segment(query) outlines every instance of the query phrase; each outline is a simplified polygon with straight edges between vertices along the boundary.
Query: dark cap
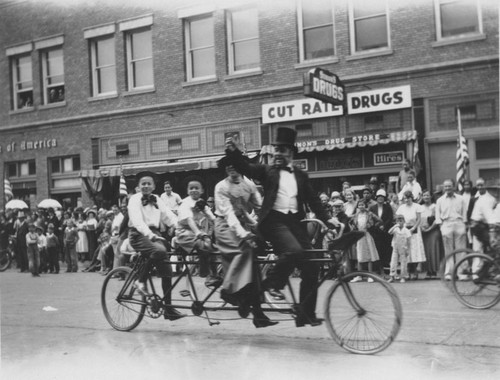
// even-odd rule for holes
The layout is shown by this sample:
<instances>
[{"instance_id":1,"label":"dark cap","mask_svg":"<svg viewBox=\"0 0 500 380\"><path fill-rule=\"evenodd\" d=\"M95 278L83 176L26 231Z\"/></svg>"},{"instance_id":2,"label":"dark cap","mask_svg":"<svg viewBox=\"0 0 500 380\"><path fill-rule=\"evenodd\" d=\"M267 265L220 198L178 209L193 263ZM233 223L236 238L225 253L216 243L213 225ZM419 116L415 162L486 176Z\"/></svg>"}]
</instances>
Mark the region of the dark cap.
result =
<instances>
[{"instance_id":1,"label":"dark cap","mask_svg":"<svg viewBox=\"0 0 500 380\"><path fill-rule=\"evenodd\" d=\"M144 171L137 173L135 177L138 184L140 180L144 177L151 177L156 184L157 180L157 176L154 172L148 171Z\"/></svg>"}]
</instances>

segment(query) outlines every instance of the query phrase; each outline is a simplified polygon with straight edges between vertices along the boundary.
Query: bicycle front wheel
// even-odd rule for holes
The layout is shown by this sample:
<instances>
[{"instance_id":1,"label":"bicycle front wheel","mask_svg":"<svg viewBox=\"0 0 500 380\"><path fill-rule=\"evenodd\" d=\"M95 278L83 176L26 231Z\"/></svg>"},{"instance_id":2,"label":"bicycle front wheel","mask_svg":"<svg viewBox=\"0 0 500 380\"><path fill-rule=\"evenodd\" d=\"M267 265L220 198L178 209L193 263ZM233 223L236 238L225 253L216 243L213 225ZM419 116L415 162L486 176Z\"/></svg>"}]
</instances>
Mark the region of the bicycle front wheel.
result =
<instances>
[{"instance_id":1,"label":"bicycle front wheel","mask_svg":"<svg viewBox=\"0 0 500 380\"><path fill-rule=\"evenodd\" d=\"M485 254L477 253L472 253L458 261L454 268L454 273L452 281L452 290L459 301L464 305L473 309L485 309L490 308L495 305L500 301L500 285L498 281L500 278L500 267L491 257ZM470 275L459 275L460 268L471 265Z\"/></svg>"},{"instance_id":2,"label":"bicycle front wheel","mask_svg":"<svg viewBox=\"0 0 500 380\"><path fill-rule=\"evenodd\" d=\"M130 331L139 325L143 318L146 308L146 304L145 297L138 293L134 287L133 283L137 278L137 272L132 273L132 269L128 267L119 267L110 271L106 277L103 284L101 294L101 303L104 314L107 320L114 329L121 331Z\"/></svg>"},{"instance_id":3,"label":"bicycle front wheel","mask_svg":"<svg viewBox=\"0 0 500 380\"><path fill-rule=\"evenodd\" d=\"M12 261L12 257L8 249L6 249L0 251L0 272L2 272L6 270L10 267Z\"/></svg>"},{"instance_id":4,"label":"bicycle front wheel","mask_svg":"<svg viewBox=\"0 0 500 380\"><path fill-rule=\"evenodd\" d=\"M324 306L324 316L329 333L336 342L347 351L358 354L372 354L380 352L389 346L398 334L402 321L402 309L400 301L393 287L380 277L374 274L365 272L352 272L337 280L327 293ZM349 282L356 278L354 282Z\"/></svg>"}]
</instances>

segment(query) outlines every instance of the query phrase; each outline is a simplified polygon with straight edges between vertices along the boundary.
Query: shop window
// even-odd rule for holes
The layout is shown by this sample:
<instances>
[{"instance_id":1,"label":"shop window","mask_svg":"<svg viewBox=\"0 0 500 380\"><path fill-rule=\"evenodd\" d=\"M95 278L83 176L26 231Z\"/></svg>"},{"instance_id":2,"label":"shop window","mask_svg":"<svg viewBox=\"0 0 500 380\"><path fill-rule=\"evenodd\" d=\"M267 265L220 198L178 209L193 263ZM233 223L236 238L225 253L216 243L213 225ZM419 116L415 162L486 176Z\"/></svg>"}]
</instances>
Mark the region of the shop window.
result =
<instances>
[{"instance_id":1,"label":"shop window","mask_svg":"<svg viewBox=\"0 0 500 380\"><path fill-rule=\"evenodd\" d=\"M437 41L453 38L465 37L471 35L476 35L482 33L482 25L480 11L477 0L435 0L436 14Z\"/></svg>"},{"instance_id":2,"label":"shop window","mask_svg":"<svg viewBox=\"0 0 500 380\"><path fill-rule=\"evenodd\" d=\"M171 151L177 151L182 150L182 139L169 139L168 142L168 150Z\"/></svg>"},{"instance_id":3,"label":"shop window","mask_svg":"<svg viewBox=\"0 0 500 380\"><path fill-rule=\"evenodd\" d=\"M387 1L374 1L368 2L364 0L350 0L350 25L352 40L355 43L350 47L353 54L377 49L390 48L389 29L389 18L388 14Z\"/></svg>"},{"instance_id":4,"label":"shop window","mask_svg":"<svg viewBox=\"0 0 500 380\"><path fill-rule=\"evenodd\" d=\"M332 0L325 0L309 1L303 0L299 2L298 16L300 56L300 61L303 61L334 56L334 33L333 10L333 4Z\"/></svg>"},{"instance_id":5,"label":"shop window","mask_svg":"<svg viewBox=\"0 0 500 380\"><path fill-rule=\"evenodd\" d=\"M130 30L125 33L127 68L127 82L129 91L134 90L148 89L153 87L153 59L152 36L151 27L140 29Z\"/></svg>"},{"instance_id":6,"label":"shop window","mask_svg":"<svg viewBox=\"0 0 500 380\"><path fill-rule=\"evenodd\" d=\"M63 51L61 47L58 48L42 51L41 55L43 90L43 100L44 104L51 104L65 101L65 85L63 57Z\"/></svg>"},{"instance_id":7,"label":"shop window","mask_svg":"<svg viewBox=\"0 0 500 380\"><path fill-rule=\"evenodd\" d=\"M499 143L498 139L492 139L490 140L478 140L475 142L476 148L476 159L500 159L500 150Z\"/></svg>"},{"instance_id":8,"label":"shop window","mask_svg":"<svg viewBox=\"0 0 500 380\"><path fill-rule=\"evenodd\" d=\"M214 23L212 14L208 14L191 18L185 19L184 24L185 31L186 57L186 67L187 80L189 81L215 78L215 52L214 29Z\"/></svg>"},{"instance_id":9,"label":"shop window","mask_svg":"<svg viewBox=\"0 0 500 380\"><path fill-rule=\"evenodd\" d=\"M256 69L260 68L260 47L258 25L258 12L256 8L247 8L228 11L226 16L228 40L229 74L234 74Z\"/></svg>"},{"instance_id":10,"label":"shop window","mask_svg":"<svg viewBox=\"0 0 500 380\"><path fill-rule=\"evenodd\" d=\"M365 128L368 129L379 129L383 128L384 124L384 118L382 114L378 113L377 114L373 114L364 116L364 120Z\"/></svg>"},{"instance_id":11,"label":"shop window","mask_svg":"<svg viewBox=\"0 0 500 380\"><path fill-rule=\"evenodd\" d=\"M311 124L299 124L301 125L296 125L295 128L297 132L297 137L300 138L309 137L313 136L313 125Z\"/></svg>"},{"instance_id":12,"label":"shop window","mask_svg":"<svg viewBox=\"0 0 500 380\"><path fill-rule=\"evenodd\" d=\"M51 162L51 174L60 174L69 173L81 170L80 160L80 156L72 156L68 157L64 157L52 158L50 162Z\"/></svg>"},{"instance_id":13,"label":"shop window","mask_svg":"<svg viewBox=\"0 0 500 380\"><path fill-rule=\"evenodd\" d=\"M13 162L6 164L6 169L9 178L19 178L23 177L36 175L36 165L35 160L31 160L27 161Z\"/></svg>"},{"instance_id":14,"label":"shop window","mask_svg":"<svg viewBox=\"0 0 500 380\"><path fill-rule=\"evenodd\" d=\"M116 70L115 53L115 39L112 35L90 40L91 67L92 79L91 77L92 92L92 96L111 95L117 92Z\"/></svg>"},{"instance_id":15,"label":"shop window","mask_svg":"<svg viewBox=\"0 0 500 380\"><path fill-rule=\"evenodd\" d=\"M16 110L29 108L33 108L33 89L32 66L31 55L23 55L21 56L16 56L11 58L11 65L13 85L13 109Z\"/></svg>"}]
</instances>

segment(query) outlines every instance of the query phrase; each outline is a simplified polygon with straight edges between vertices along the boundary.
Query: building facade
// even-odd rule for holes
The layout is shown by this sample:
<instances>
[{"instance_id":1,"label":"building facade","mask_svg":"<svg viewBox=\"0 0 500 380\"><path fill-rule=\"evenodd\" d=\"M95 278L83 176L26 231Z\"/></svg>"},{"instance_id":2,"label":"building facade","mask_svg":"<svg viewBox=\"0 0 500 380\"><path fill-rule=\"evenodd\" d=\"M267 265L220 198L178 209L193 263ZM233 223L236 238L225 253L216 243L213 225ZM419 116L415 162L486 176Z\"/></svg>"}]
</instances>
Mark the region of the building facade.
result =
<instances>
[{"instance_id":1,"label":"building facade","mask_svg":"<svg viewBox=\"0 0 500 380\"><path fill-rule=\"evenodd\" d=\"M355 0L279 1L247 0L202 2L169 0L70 2L44 0L0 3L0 87L4 93L0 100L0 174L10 182L15 197L29 202L31 208L49 196L71 206L88 206L93 203L117 202L119 173L126 175L129 192L134 192L133 174L145 169L158 172L162 180L171 179L175 191L185 195L184 180L193 173L205 179L207 195L224 175L216 169L216 161L223 154L225 137L234 136L251 157L263 155L277 128L283 125L298 130L296 164L308 171L318 192L337 190L346 179L356 186L365 185L374 175L392 191L404 158L421 161L420 182L432 189L446 178L455 177L457 141L457 109L461 112L461 124L471 159L467 174L472 180L482 175L490 184L499 182L499 131L498 2L487 0L435 0L366 2ZM335 106L304 95L304 76L319 68L335 73L345 86L345 104ZM0 189L0 209L5 204L4 189ZM322 92L331 95L332 89L326 85Z\"/></svg>"}]
</instances>

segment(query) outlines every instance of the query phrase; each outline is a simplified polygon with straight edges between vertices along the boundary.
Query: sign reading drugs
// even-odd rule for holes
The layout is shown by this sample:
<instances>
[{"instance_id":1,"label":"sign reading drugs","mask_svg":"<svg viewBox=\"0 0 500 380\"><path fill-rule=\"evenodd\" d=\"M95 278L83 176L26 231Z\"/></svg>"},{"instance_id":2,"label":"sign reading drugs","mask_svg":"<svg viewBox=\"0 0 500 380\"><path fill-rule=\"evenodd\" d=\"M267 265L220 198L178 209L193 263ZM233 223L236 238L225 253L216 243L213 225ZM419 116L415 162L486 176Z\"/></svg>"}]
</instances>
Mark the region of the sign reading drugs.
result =
<instances>
[{"instance_id":1,"label":"sign reading drugs","mask_svg":"<svg viewBox=\"0 0 500 380\"><path fill-rule=\"evenodd\" d=\"M345 101L345 88L343 84L339 79L338 76L326 70L319 68L315 68L304 74L304 95L310 97L318 99L324 102L336 105L343 105Z\"/></svg>"}]
</instances>

